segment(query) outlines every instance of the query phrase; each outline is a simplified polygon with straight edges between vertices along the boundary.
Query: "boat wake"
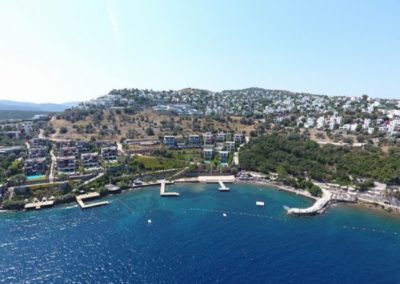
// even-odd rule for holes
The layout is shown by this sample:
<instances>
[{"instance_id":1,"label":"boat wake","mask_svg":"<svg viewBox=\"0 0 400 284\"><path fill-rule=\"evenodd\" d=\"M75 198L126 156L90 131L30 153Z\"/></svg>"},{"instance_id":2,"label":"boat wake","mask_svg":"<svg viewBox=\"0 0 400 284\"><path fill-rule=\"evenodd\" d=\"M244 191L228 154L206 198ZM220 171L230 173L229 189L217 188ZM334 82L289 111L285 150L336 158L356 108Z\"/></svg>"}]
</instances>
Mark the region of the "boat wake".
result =
<instances>
[{"instance_id":1,"label":"boat wake","mask_svg":"<svg viewBox=\"0 0 400 284\"><path fill-rule=\"evenodd\" d=\"M78 205L70 205L72 206L68 206L63 209L70 209L78 207Z\"/></svg>"}]
</instances>

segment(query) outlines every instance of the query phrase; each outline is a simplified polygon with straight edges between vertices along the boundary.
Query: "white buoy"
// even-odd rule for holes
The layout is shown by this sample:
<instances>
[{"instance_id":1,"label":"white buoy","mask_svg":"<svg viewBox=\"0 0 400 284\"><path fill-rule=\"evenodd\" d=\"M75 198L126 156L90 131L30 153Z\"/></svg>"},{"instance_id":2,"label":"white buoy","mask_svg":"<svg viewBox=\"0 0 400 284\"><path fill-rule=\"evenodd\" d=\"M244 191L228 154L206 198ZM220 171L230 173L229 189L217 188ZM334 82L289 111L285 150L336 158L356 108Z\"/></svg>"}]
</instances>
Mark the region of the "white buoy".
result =
<instances>
[{"instance_id":1,"label":"white buoy","mask_svg":"<svg viewBox=\"0 0 400 284\"><path fill-rule=\"evenodd\" d=\"M227 214L225 213L221 214L224 216L222 217L227 217Z\"/></svg>"},{"instance_id":2,"label":"white buoy","mask_svg":"<svg viewBox=\"0 0 400 284\"><path fill-rule=\"evenodd\" d=\"M153 223L152 222L151 218L150 220L149 218L147 222L149 223L147 224L149 224Z\"/></svg>"}]
</instances>

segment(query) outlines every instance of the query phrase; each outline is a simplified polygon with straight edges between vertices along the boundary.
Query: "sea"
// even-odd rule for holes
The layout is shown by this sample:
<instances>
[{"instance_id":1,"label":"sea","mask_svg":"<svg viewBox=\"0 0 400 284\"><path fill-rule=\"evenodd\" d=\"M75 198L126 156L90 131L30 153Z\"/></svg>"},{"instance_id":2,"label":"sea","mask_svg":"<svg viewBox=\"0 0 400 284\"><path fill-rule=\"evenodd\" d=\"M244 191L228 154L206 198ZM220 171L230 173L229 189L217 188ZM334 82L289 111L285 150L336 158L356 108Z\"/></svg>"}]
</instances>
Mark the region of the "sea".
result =
<instances>
[{"instance_id":1,"label":"sea","mask_svg":"<svg viewBox=\"0 0 400 284\"><path fill-rule=\"evenodd\" d=\"M24 212L8 212L0 214L0 283L400 283L400 219L397 215L350 205L338 205L329 208L324 214L306 217L287 217L284 207L308 207L314 202L306 198L272 188L245 184L229 184L230 192L219 192L217 184L168 185L166 190L180 192L180 197L159 197L159 187L152 187L134 191L129 191L106 198L111 203L106 206L83 210L73 204L38 211ZM256 206L256 201L264 201L265 207Z\"/></svg>"}]
</instances>

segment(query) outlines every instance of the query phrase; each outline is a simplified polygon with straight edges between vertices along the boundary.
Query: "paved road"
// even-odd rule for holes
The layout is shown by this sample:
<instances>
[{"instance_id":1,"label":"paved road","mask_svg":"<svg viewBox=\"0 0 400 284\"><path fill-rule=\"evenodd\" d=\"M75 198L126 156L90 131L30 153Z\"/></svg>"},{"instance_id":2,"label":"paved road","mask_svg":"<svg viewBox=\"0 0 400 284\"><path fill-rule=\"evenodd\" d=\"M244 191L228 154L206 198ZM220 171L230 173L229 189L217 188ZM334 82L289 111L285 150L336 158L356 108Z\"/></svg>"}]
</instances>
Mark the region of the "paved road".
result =
<instances>
[{"instance_id":1,"label":"paved road","mask_svg":"<svg viewBox=\"0 0 400 284\"><path fill-rule=\"evenodd\" d=\"M118 142L117 145L117 149L122 155L126 156L126 153L124 149L123 150L123 145L122 144Z\"/></svg>"},{"instance_id":2,"label":"paved road","mask_svg":"<svg viewBox=\"0 0 400 284\"><path fill-rule=\"evenodd\" d=\"M52 184L54 181L54 176L56 161L57 160L55 154L54 155L54 150L51 150L50 153L51 159L50 172L49 176L49 180Z\"/></svg>"}]
</instances>

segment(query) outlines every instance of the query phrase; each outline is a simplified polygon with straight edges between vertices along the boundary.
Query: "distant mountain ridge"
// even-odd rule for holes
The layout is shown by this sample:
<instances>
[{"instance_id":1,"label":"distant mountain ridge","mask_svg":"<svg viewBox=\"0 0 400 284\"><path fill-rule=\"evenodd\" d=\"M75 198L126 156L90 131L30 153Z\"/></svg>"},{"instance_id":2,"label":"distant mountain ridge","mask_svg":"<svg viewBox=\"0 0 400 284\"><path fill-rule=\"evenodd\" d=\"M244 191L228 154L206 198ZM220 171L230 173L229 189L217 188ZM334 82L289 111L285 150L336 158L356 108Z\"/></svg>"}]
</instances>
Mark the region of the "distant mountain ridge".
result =
<instances>
[{"instance_id":1,"label":"distant mountain ridge","mask_svg":"<svg viewBox=\"0 0 400 284\"><path fill-rule=\"evenodd\" d=\"M0 100L0 111L3 110L8 110L8 111L12 110L36 112L61 112L68 108L75 106L79 104L79 102L69 102L60 104L50 103L39 103L21 102L9 100Z\"/></svg>"}]
</instances>

